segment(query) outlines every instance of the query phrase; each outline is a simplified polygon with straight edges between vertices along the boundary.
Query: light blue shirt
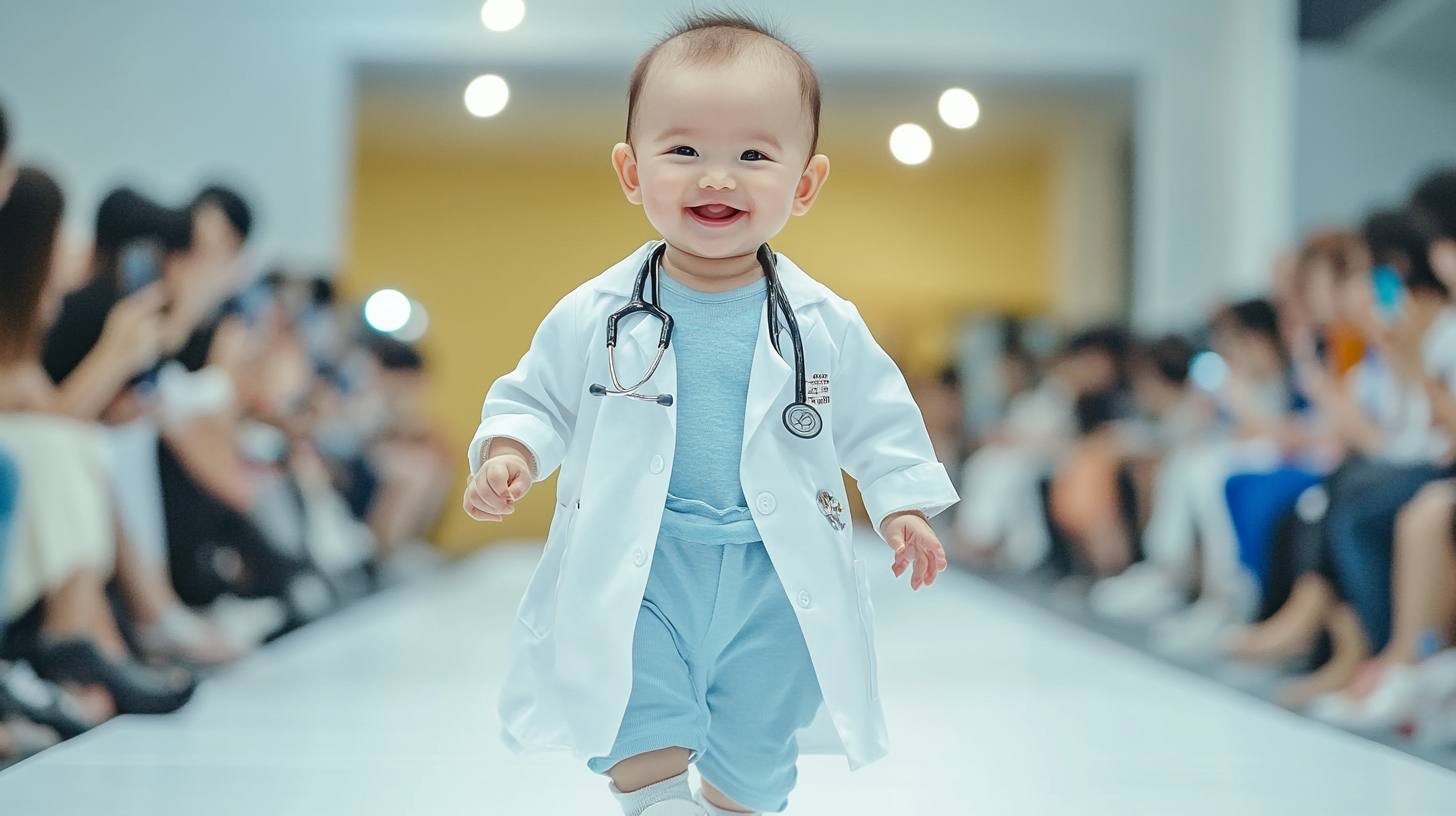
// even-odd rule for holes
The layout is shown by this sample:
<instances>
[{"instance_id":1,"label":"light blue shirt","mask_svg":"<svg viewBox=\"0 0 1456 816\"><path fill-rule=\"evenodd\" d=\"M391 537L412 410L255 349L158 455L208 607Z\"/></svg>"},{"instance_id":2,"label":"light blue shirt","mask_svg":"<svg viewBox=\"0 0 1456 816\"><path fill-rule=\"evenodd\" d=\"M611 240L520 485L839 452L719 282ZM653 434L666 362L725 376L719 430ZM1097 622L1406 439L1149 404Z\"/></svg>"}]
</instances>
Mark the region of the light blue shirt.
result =
<instances>
[{"instance_id":1,"label":"light blue shirt","mask_svg":"<svg viewBox=\"0 0 1456 816\"><path fill-rule=\"evenodd\" d=\"M672 341L676 363L676 444L664 522L664 533L707 543L746 543L759 540L741 485L740 464L749 381L766 295L766 282L761 279L738 289L719 293L698 292L662 275L662 307L675 319Z\"/></svg>"}]
</instances>

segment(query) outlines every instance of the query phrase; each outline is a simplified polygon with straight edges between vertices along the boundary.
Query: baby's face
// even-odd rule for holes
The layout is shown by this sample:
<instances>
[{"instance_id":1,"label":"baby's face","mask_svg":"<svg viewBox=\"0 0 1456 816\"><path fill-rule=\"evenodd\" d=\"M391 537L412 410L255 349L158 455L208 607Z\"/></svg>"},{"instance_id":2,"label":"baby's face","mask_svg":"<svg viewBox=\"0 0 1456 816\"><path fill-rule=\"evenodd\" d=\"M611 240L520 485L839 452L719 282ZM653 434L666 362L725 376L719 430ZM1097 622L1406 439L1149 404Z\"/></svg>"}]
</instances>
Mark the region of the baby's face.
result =
<instances>
[{"instance_id":1,"label":"baby's face","mask_svg":"<svg viewBox=\"0 0 1456 816\"><path fill-rule=\"evenodd\" d=\"M776 59L750 57L721 64L688 67L667 59L652 68L639 97L632 146L618 145L616 163L628 199L643 205L648 219L673 248L704 258L728 258L750 254L784 227L790 215L806 213L828 169L823 156L810 163L811 124L795 73Z\"/></svg>"}]
</instances>

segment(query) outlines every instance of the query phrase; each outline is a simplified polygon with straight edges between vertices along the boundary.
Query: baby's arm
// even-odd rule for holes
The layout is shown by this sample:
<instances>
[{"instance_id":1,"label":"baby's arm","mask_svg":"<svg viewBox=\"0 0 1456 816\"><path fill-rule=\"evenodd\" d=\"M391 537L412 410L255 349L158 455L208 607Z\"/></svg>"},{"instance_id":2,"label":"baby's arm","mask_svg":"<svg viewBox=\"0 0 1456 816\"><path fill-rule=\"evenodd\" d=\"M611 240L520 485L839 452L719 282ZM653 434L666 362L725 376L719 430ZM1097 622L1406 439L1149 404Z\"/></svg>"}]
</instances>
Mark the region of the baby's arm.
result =
<instances>
[{"instance_id":1,"label":"baby's arm","mask_svg":"<svg viewBox=\"0 0 1456 816\"><path fill-rule=\"evenodd\" d=\"M587 339L580 336L577 318L577 290L557 304L539 326L530 348L513 372L497 380L488 392L482 411L482 420L468 451L472 475L465 492L464 509L475 520L498 521L509 513L535 482L552 472L563 460L573 432L585 378Z\"/></svg>"},{"instance_id":2,"label":"baby's arm","mask_svg":"<svg viewBox=\"0 0 1456 816\"><path fill-rule=\"evenodd\" d=\"M877 344L856 312L850 321L840 348L839 362L833 374L834 442L842 466L856 480L875 529L896 550L895 575L901 575L913 562L912 587L927 586L946 565L943 548L929 526L928 518L959 501L942 464L937 461L920 412L897 366Z\"/></svg>"}]
</instances>

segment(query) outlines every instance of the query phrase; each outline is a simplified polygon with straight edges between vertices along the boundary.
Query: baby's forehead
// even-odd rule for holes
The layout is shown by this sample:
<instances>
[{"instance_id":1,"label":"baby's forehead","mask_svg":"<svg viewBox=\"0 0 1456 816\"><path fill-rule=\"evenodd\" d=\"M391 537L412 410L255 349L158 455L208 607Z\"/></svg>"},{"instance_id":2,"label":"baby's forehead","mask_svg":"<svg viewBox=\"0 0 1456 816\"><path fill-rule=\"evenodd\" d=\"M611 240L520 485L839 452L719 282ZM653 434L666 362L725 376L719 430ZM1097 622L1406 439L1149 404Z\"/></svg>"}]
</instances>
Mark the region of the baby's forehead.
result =
<instances>
[{"instance_id":1,"label":"baby's forehead","mask_svg":"<svg viewBox=\"0 0 1456 816\"><path fill-rule=\"evenodd\" d=\"M684 35L664 43L653 56L644 76L644 92L654 84L652 80L689 72L711 73L738 76L749 75L757 77L767 84L787 83L797 88L802 85L801 72L792 52L776 40L749 32L735 47L705 48L691 40L689 35Z\"/></svg>"}]
</instances>

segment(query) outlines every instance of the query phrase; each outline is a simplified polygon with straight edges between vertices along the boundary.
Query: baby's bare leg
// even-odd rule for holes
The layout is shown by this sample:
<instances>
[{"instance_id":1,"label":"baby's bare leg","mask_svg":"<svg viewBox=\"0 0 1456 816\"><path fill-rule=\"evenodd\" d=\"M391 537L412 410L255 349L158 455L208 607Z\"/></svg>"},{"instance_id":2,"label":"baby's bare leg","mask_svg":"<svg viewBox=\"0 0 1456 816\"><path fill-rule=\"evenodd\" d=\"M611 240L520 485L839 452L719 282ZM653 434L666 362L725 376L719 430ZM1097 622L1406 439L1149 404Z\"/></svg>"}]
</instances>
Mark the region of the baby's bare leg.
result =
<instances>
[{"instance_id":1,"label":"baby's bare leg","mask_svg":"<svg viewBox=\"0 0 1456 816\"><path fill-rule=\"evenodd\" d=\"M751 813L747 809L740 805L710 784L707 779L701 780L703 798L712 805L722 810L734 812Z\"/></svg>"},{"instance_id":2,"label":"baby's bare leg","mask_svg":"<svg viewBox=\"0 0 1456 816\"><path fill-rule=\"evenodd\" d=\"M686 747L670 747L632 756L617 763L607 773L620 793L629 793L682 774L686 771L691 753Z\"/></svg>"}]
</instances>

